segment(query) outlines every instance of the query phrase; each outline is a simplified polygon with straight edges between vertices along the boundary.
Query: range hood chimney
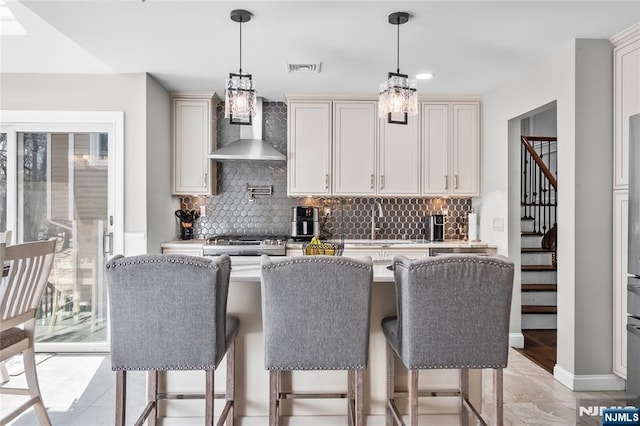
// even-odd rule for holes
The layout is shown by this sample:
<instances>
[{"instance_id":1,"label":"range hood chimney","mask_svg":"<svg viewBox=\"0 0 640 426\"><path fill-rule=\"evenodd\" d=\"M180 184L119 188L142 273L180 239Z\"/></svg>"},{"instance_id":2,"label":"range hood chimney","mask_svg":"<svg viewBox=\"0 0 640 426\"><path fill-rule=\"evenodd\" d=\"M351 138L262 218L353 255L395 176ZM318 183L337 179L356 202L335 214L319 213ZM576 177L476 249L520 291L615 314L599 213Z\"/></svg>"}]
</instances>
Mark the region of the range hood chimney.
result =
<instances>
[{"instance_id":1,"label":"range hood chimney","mask_svg":"<svg viewBox=\"0 0 640 426\"><path fill-rule=\"evenodd\" d=\"M262 106L263 100L261 96L256 99L256 115L252 118L252 126L240 125L240 138L237 140L216 150L208 155L209 158L221 161L245 161L249 160L268 161L285 161L286 157L272 146L268 143L262 140Z\"/></svg>"}]
</instances>

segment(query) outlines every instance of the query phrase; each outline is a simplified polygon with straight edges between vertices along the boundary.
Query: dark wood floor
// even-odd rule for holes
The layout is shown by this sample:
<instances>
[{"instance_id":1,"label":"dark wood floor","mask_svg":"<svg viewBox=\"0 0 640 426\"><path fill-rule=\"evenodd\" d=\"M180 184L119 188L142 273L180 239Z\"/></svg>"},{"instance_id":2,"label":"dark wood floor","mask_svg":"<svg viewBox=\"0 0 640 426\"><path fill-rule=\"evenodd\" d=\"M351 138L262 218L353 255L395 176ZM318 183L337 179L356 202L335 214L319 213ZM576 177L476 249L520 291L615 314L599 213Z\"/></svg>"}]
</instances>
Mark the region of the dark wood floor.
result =
<instances>
[{"instance_id":1,"label":"dark wood floor","mask_svg":"<svg viewBox=\"0 0 640 426\"><path fill-rule=\"evenodd\" d=\"M557 334L557 330L537 330L529 329L527 330L522 330L524 337L524 349L515 349L519 352L549 372L553 374L553 368L556 362Z\"/></svg>"}]
</instances>

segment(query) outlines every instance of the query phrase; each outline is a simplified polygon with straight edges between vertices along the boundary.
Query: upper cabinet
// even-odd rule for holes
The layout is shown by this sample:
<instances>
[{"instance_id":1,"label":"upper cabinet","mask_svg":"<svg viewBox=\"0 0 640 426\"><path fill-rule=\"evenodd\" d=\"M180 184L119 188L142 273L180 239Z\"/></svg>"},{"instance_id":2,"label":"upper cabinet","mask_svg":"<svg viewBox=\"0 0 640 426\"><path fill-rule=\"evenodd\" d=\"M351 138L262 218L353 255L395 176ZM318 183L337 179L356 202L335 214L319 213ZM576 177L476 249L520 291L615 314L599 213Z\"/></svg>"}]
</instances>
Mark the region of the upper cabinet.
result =
<instances>
[{"instance_id":1,"label":"upper cabinet","mask_svg":"<svg viewBox=\"0 0 640 426\"><path fill-rule=\"evenodd\" d=\"M334 109L334 118L333 161L332 186L334 195L375 195L378 180L376 163L377 153L377 130L378 120L376 112L376 101L335 101L333 105Z\"/></svg>"},{"instance_id":2,"label":"upper cabinet","mask_svg":"<svg viewBox=\"0 0 640 426\"><path fill-rule=\"evenodd\" d=\"M640 72L640 25L620 35L614 42L614 154L614 189L626 189L628 185L628 172L629 168L628 159L629 116L640 113Z\"/></svg>"},{"instance_id":3,"label":"upper cabinet","mask_svg":"<svg viewBox=\"0 0 640 426\"><path fill-rule=\"evenodd\" d=\"M297 101L289 103L288 108L287 164L288 170L288 195L329 195L331 191L331 130L332 126L331 113L331 101Z\"/></svg>"},{"instance_id":4,"label":"upper cabinet","mask_svg":"<svg viewBox=\"0 0 640 426\"><path fill-rule=\"evenodd\" d=\"M407 125L387 123L386 119L380 119L379 155L378 188L378 194L388 196L420 196L420 158L419 121L417 116L409 116Z\"/></svg>"},{"instance_id":5,"label":"upper cabinet","mask_svg":"<svg viewBox=\"0 0 640 426\"><path fill-rule=\"evenodd\" d=\"M172 161L173 195L215 195L217 190L215 161L208 158L208 154L216 147L216 115L217 97L209 95L173 93L171 97L172 129Z\"/></svg>"},{"instance_id":6,"label":"upper cabinet","mask_svg":"<svg viewBox=\"0 0 640 426\"><path fill-rule=\"evenodd\" d=\"M378 119L376 100L298 98L289 101L288 115L288 195L385 196L429 196L452 195L470 196L479 194L479 146L479 102L423 102L421 116L409 117L407 125L387 123L385 119Z\"/></svg>"},{"instance_id":7,"label":"upper cabinet","mask_svg":"<svg viewBox=\"0 0 640 426\"><path fill-rule=\"evenodd\" d=\"M456 102L423 102L421 106L422 182L422 195L437 195L476 196L480 194L480 107L479 102Z\"/></svg>"}]
</instances>

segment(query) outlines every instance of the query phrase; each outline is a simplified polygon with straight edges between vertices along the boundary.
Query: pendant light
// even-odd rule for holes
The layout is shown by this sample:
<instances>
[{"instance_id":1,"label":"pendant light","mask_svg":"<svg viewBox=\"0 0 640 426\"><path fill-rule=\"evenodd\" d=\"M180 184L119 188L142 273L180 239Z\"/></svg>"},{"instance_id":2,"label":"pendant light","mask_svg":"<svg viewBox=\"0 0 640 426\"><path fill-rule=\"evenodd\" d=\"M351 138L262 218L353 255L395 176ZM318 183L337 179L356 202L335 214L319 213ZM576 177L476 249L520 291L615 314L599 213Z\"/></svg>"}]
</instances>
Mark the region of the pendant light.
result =
<instances>
[{"instance_id":1,"label":"pendant light","mask_svg":"<svg viewBox=\"0 0 640 426\"><path fill-rule=\"evenodd\" d=\"M239 73L230 73L225 86L225 118L230 118L230 124L234 124L251 125L253 116L255 115L256 95L255 86L251 74L243 73L242 68L242 24L250 21L251 17L250 12L239 9L231 11L230 16L231 20L239 23L240 30L239 67Z\"/></svg>"},{"instance_id":2,"label":"pendant light","mask_svg":"<svg viewBox=\"0 0 640 426\"><path fill-rule=\"evenodd\" d=\"M417 90L416 80L410 80L406 74L401 74L399 67L399 31L400 25L409 21L409 15L407 12L396 12L388 15L388 22L397 26L397 67L396 72L389 72L387 80L380 84L379 91L379 101L378 108L380 117L387 117L387 123L407 124L408 119L408 115L415 115L418 113Z\"/></svg>"}]
</instances>

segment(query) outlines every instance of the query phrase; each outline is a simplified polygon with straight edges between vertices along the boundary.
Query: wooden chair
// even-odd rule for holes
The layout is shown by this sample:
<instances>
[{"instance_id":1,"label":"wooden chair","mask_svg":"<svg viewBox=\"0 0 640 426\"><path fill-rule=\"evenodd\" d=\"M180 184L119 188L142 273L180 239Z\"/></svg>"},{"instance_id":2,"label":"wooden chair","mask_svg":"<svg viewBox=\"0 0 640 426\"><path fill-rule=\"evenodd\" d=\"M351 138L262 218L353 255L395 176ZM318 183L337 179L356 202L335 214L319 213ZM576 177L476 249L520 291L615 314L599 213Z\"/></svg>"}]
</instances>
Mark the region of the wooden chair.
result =
<instances>
[{"instance_id":1,"label":"wooden chair","mask_svg":"<svg viewBox=\"0 0 640 426\"><path fill-rule=\"evenodd\" d=\"M32 242L8 246L0 242L0 265L10 265L4 288L0 298L0 363L22 352L28 388L11 388L4 386L0 387L0 393L30 396L29 400L0 419L0 424L6 424L30 407L34 406L39 423L46 426L51 424L42 399L37 378L34 345L34 332L36 321L36 314L42 294L47 284L55 250L55 240Z\"/></svg>"},{"instance_id":2,"label":"wooden chair","mask_svg":"<svg viewBox=\"0 0 640 426\"><path fill-rule=\"evenodd\" d=\"M9 381L9 375L4 362L0 362L0 385L3 385ZM11 242L12 231L8 230L0 233L0 244L4 243L7 247ZM4 275L4 269L3 272Z\"/></svg>"}]
</instances>

